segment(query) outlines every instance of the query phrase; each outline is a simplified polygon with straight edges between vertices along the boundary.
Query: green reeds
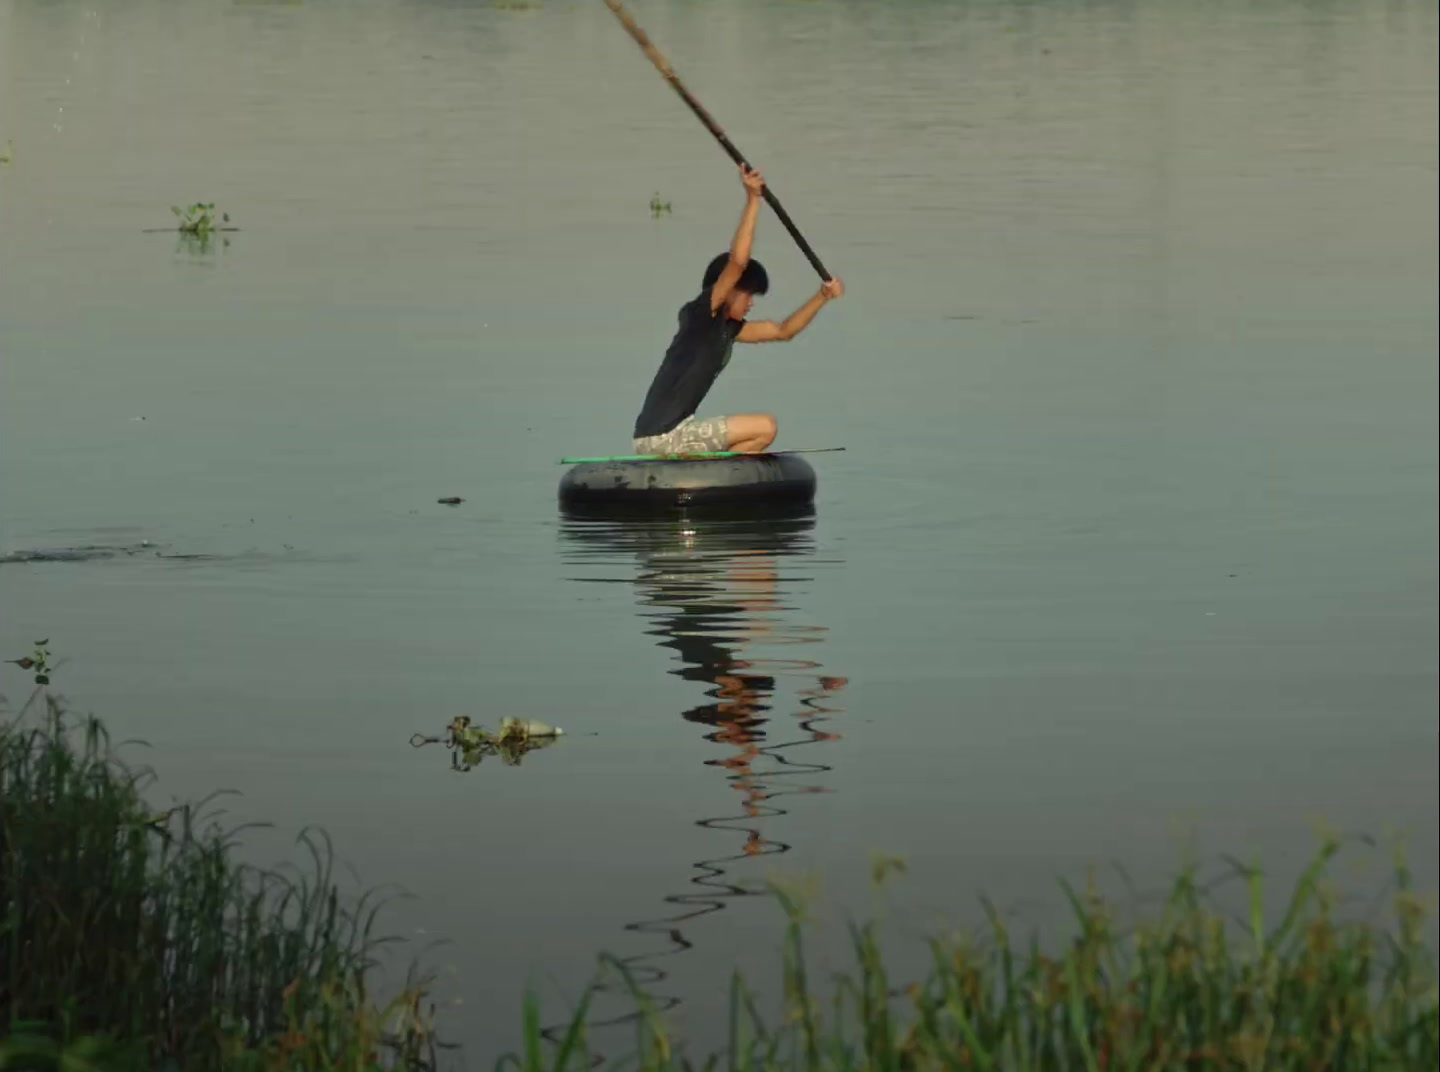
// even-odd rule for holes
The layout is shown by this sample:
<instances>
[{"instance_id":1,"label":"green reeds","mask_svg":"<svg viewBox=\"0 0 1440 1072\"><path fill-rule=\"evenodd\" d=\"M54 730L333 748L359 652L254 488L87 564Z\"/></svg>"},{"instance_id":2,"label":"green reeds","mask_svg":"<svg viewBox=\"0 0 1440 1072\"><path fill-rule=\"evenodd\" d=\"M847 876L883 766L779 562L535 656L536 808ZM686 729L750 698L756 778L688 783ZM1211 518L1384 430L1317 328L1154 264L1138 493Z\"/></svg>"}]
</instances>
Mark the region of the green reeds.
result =
<instances>
[{"instance_id":1,"label":"green reeds","mask_svg":"<svg viewBox=\"0 0 1440 1072\"><path fill-rule=\"evenodd\" d=\"M379 1008L366 990L375 951L376 902L368 895L349 905L332 880L330 847L322 836L302 834L310 868L292 876L242 866L233 859L234 838L204 819L205 802L155 814L141 793L148 776L115 760L102 725L91 717L71 726L48 693L41 725L0 727L0 1068L211 1069L418 1069L434 1065L433 1037L423 1003L423 981L412 979L395 1001Z\"/></svg>"},{"instance_id":2,"label":"green reeds","mask_svg":"<svg viewBox=\"0 0 1440 1072\"><path fill-rule=\"evenodd\" d=\"M693 1063L655 1005L618 959L602 957L602 972L620 977L635 1002L635 1036L624 1054L597 1053L586 1038L593 987L563 1025L546 1031L534 996L525 1003L522 1052L500 1063L519 1072L587 1072L598 1065L659 1072L946 1072L969 1069L1003 1072L1219 1072L1223 1070L1399 1072L1440 1068L1440 1023L1434 955L1425 937L1427 911L1403 862L1396 862L1384 919L1344 918L1326 879L1338 846L1327 842L1281 906L1267 906L1262 873L1233 864L1232 876L1244 882L1246 906L1237 920L1218 905L1194 868L1184 869L1158 907L1123 925L1117 905L1061 884L1074 914L1070 937L1047 951L1034 939L1018 940L993 905L985 932L929 941L929 967L914 979L894 979L873 924L852 926L850 970L818 982L805 953L804 897L785 887L774 892L789 922L780 954L784 1001L765 1010L738 975L730 981L729 1043L725 1049ZM377 906L369 898L347 908L331 879L329 845L306 835L311 870L295 879L241 867L232 858L233 841L187 806L156 815L140 794L144 777L112 759L102 726L90 718L70 729L52 701L41 727L0 729L0 1069L366 1070L431 1068L437 1059L423 980L412 980L391 1003L377 1007L367 990Z\"/></svg>"},{"instance_id":3,"label":"green reeds","mask_svg":"<svg viewBox=\"0 0 1440 1072\"><path fill-rule=\"evenodd\" d=\"M789 919L781 966L786 1000L768 1024L741 978L731 982L730 1040L726 1051L693 1064L621 962L605 957L603 970L619 974L636 1000L636 1041L623 1059L598 1058L584 1046L584 1004L568 1027L564 1049L543 1050L534 1015L528 1018L523 1072L582 1070L599 1063L650 1070L724 1069L728 1072L943 1072L966 1069L1002 1072L1218 1072L1222 1070L1419 1072L1440 1067L1440 1029L1434 957L1422 934L1426 914L1403 861L1396 864L1388 921L1340 921L1324 877L1338 846L1328 842L1298 882L1273 926L1267 924L1261 875L1247 869L1249 916L1238 923L1211 902L1193 869L1184 871L1153 918L1121 928L1114 906L1061 884L1074 912L1074 934L1062 947L1045 953L1034 940L1020 944L992 905L985 934L930 941L930 967L924 977L900 986L891 981L874 924L851 927L852 967L829 982L823 1003L806 971L800 901L782 888L774 891Z\"/></svg>"}]
</instances>

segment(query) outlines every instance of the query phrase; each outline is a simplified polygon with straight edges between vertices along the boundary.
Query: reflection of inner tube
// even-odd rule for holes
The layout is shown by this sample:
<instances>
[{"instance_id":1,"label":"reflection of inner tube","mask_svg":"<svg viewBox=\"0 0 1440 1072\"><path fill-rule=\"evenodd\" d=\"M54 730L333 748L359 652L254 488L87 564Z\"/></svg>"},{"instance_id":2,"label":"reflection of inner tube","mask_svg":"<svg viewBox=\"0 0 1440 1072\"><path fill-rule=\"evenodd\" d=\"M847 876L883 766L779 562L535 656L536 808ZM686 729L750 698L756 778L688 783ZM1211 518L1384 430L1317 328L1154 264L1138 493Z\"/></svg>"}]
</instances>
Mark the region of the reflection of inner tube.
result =
<instances>
[{"instance_id":1,"label":"reflection of inner tube","mask_svg":"<svg viewBox=\"0 0 1440 1072\"><path fill-rule=\"evenodd\" d=\"M571 513L661 513L717 506L785 506L812 502L816 488L816 475L807 461L795 455L759 454L728 458L634 460L579 463L566 472L559 485L560 507Z\"/></svg>"}]
</instances>

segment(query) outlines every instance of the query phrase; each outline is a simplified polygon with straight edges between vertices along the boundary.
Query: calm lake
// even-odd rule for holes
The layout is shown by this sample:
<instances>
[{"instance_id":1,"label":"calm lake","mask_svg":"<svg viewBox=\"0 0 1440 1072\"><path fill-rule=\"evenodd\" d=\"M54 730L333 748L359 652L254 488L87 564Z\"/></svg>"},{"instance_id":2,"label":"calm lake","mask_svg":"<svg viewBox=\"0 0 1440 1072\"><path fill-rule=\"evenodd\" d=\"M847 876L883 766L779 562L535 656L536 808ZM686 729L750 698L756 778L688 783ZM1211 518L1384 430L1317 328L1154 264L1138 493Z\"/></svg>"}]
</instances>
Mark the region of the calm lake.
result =
<instances>
[{"instance_id":1,"label":"calm lake","mask_svg":"<svg viewBox=\"0 0 1440 1072\"><path fill-rule=\"evenodd\" d=\"M560 456L629 453L629 428L684 303L730 235L743 202L734 168L600 2L0 0L0 556L0 658L17 659L47 637L70 705L102 716L170 797L230 789L223 821L274 823L245 837L245 855L264 864L292 858L303 826L323 827L361 884L404 887L384 923L441 970L446 1032L474 1068L517 1042L525 985L560 1019L606 950L626 959L700 1047L720 1039L730 970L774 983L781 919L765 880L808 881L825 929L814 941L825 966L843 963L843 918L877 911L870 854L904 856L910 871L884 890L898 965L918 963L920 935L977 922L982 892L1036 929L1064 920L1059 876L1155 888L1187 851L1265 861L1276 891L1307 862L1321 829L1407 839L1420 884L1437 885L1437 9L1433 0L1078 3L634 0L629 9L752 161L848 293L789 346L740 348L703 410L778 413L781 447L847 447L812 459L821 480L814 515L782 521L611 526L565 522L555 504ZM495 759L458 771L443 745L411 746L462 713L489 727L508 715L560 724L568 736L510 767ZM773 281L755 316L784 316L814 291L816 275L767 209L755 248ZM180 241L170 208L200 200L231 214L229 243ZM30 680L4 665L0 693L18 707ZM44 562L23 552L90 549Z\"/></svg>"}]
</instances>

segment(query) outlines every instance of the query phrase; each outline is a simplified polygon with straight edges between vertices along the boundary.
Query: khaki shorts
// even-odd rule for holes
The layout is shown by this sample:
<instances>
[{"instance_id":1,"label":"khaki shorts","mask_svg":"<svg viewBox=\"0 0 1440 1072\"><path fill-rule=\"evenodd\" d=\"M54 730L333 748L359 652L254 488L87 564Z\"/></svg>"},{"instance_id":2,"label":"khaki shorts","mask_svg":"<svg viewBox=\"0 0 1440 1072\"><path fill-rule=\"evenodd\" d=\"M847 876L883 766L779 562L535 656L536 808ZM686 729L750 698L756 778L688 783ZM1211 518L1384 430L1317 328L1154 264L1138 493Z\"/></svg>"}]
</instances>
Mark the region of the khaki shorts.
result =
<instances>
[{"instance_id":1,"label":"khaki shorts","mask_svg":"<svg viewBox=\"0 0 1440 1072\"><path fill-rule=\"evenodd\" d=\"M728 428L726 417L697 419L692 416L687 418L669 432L659 435L636 438L632 441L636 454L667 454L721 452L729 450Z\"/></svg>"}]
</instances>

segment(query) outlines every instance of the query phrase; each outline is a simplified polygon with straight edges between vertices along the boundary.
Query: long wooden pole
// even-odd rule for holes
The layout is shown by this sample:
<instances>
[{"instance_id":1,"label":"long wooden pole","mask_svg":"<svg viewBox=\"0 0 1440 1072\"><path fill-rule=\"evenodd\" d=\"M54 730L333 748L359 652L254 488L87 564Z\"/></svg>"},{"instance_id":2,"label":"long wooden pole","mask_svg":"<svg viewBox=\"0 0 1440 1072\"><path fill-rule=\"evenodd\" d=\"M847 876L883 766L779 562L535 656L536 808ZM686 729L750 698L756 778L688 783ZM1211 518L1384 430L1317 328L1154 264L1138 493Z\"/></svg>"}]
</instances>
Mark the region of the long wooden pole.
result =
<instances>
[{"instance_id":1,"label":"long wooden pole","mask_svg":"<svg viewBox=\"0 0 1440 1072\"><path fill-rule=\"evenodd\" d=\"M738 164L750 168L749 163L734 145L719 124L682 84L673 69L618 0L605 0L607 5L666 80L717 140L726 153ZM832 278L773 193L767 181L762 195L823 281L829 282Z\"/></svg>"}]
</instances>

